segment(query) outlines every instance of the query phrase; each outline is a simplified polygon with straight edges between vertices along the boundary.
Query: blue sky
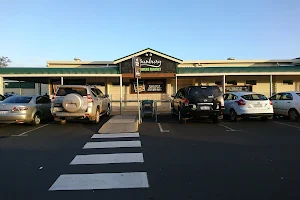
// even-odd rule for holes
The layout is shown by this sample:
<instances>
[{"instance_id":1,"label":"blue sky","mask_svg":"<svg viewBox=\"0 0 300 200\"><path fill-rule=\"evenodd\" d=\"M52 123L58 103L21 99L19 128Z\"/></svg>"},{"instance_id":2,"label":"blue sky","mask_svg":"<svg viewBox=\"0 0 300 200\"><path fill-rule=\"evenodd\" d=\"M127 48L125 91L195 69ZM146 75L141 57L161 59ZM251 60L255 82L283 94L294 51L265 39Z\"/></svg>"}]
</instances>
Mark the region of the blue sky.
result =
<instances>
[{"instance_id":1,"label":"blue sky","mask_svg":"<svg viewBox=\"0 0 300 200\"><path fill-rule=\"evenodd\" d=\"M73 60L74 57L78 57L82 60L113 60L149 47L184 60L194 60L225 59L232 56L238 59L288 59L300 56L300 0L253 0L249 1L235 0L153 0L149 1L135 0L108 0L86 1L52 0L48 1L14 0L8 1L2 0L0 16L1 21L0 42L0 56L9 56L13 62L10 66L45 66L47 60Z\"/></svg>"}]
</instances>

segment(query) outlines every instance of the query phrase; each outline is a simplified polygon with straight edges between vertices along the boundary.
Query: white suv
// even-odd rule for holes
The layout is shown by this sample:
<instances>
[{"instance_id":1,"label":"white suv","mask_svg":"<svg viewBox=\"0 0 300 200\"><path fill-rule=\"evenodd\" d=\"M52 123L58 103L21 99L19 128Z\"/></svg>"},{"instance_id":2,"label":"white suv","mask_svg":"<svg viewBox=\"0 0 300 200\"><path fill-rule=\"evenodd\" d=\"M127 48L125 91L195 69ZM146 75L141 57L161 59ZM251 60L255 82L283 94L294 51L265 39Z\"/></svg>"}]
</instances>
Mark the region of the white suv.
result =
<instances>
[{"instance_id":1,"label":"white suv","mask_svg":"<svg viewBox=\"0 0 300 200\"><path fill-rule=\"evenodd\" d=\"M259 117L263 120L273 119L273 108L272 103L265 95L251 92L229 92L231 93L226 93L224 96L224 107L225 105L224 115L230 116L231 121L238 121L243 118L252 117Z\"/></svg>"},{"instance_id":2,"label":"white suv","mask_svg":"<svg viewBox=\"0 0 300 200\"><path fill-rule=\"evenodd\" d=\"M92 122L97 123L100 121L100 116L105 114L110 115L111 108L111 104L108 95L104 95L96 86L82 85L61 85L55 95L52 99L51 108L51 112L54 117L55 121L60 121L61 124L65 124L68 119L87 119Z\"/></svg>"},{"instance_id":3,"label":"white suv","mask_svg":"<svg viewBox=\"0 0 300 200\"><path fill-rule=\"evenodd\" d=\"M296 92L295 91L291 92L284 92L278 93L272 96L270 99L273 103L274 109L274 114L277 115L288 116L292 121L296 121L299 119L300 107L300 92Z\"/></svg>"}]
</instances>

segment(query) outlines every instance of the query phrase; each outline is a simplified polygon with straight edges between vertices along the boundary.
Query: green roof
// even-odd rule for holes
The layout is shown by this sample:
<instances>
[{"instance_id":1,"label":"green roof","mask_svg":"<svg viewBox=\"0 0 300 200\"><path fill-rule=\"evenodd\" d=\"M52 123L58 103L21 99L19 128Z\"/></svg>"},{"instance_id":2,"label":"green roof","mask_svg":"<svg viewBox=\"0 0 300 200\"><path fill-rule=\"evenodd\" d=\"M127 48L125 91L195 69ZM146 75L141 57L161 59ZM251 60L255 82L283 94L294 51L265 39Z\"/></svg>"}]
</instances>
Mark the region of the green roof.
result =
<instances>
[{"instance_id":1,"label":"green roof","mask_svg":"<svg viewBox=\"0 0 300 200\"><path fill-rule=\"evenodd\" d=\"M300 66L264 66L262 67L179 67L178 70L178 74L184 74L211 73L221 73L219 74L226 73L259 73L284 72L300 72Z\"/></svg>"},{"instance_id":2,"label":"green roof","mask_svg":"<svg viewBox=\"0 0 300 200\"><path fill-rule=\"evenodd\" d=\"M12 67L9 67L5 68L0 68L0 74L119 74L119 68L117 67L111 67L91 68L32 68L28 67L18 68Z\"/></svg>"}]
</instances>

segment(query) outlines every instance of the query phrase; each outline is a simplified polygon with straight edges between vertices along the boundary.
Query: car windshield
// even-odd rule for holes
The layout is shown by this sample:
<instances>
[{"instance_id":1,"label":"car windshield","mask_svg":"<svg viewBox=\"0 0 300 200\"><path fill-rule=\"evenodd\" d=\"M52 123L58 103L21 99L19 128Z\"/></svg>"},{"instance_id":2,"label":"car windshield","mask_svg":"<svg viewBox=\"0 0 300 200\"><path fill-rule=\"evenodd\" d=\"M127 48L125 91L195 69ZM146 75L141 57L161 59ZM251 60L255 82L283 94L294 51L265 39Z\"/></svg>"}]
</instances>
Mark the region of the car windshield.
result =
<instances>
[{"instance_id":1,"label":"car windshield","mask_svg":"<svg viewBox=\"0 0 300 200\"><path fill-rule=\"evenodd\" d=\"M300 96L300 93L295 93L299 96Z\"/></svg>"},{"instance_id":2,"label":"car windshield","mask_svg":"<svg viewBox=\"0 0 300 200\"><path fill-rule=\"evenodd\" d=\"M199 87L191 87L189 90L189 95L192 96L196 96L194 97L201 96L212 96L216 97L221 95L221 92L219 88L215 86L203 86Z\"/></svg>"},{"instance_id":3,"label":"car windshield","mask_svg":"<svg viewBox=\"0 0 300 200\"><path fill-rule=\"evenodd\" d=\"M10 97L4 100L3 103L29 103L31 101L32 97L26 96L14 96Z\"/></svg>"},{"instance_id":4,"label":"car windshield","mask_svg":"<svg viewBox=\"0 0 300 200\"><path fill-rule=\"evenodd\" d=\"M75 93L76 94L80 94L82 96L86 96L87 94L87 90L85 88L73 87L62 87L64 88L59 88L59 89L56 95L59 96L65 96L69 94Z\"/></svg>"},{"instance_id":5,"label":"car windshield","mask_svg":"<svg viewBox=\"0 0 300 200\"><path fill-rule=\"evenodd\" d=\"M251 100L249 101L254 100L267 100L269 99L265 96L261 94L249 94L247 95L243 95L242 98L246 100Z\"/></svg>"}]
</instances>

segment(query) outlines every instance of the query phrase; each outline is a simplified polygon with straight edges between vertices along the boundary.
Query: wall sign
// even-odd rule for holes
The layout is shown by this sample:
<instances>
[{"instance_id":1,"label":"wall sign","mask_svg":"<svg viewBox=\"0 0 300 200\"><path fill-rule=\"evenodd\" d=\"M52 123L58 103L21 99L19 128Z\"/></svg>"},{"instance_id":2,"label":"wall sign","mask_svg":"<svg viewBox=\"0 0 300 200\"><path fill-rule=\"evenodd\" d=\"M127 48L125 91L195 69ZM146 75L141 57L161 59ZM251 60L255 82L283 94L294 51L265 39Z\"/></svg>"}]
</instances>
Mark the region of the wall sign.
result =
<instances>
[{"instance_id":1,"label":"wall sign","mask_svg":"<svg viewBox=\"0 0 300 200\"><path fill-rule=\"evenodd\" d=\"M152 56L147 59L143 60L142 58L141 61L141 71L161 71L161 69L162 61L157 59L156 60L152 59Z\"/></svg>"},{"instance_id":2,"label":"wall sign","mask_svg":"<svg viewBox=\"0 0 300 200\"><path fill-rule=\"evenodd\" d=\"M149 80L145 79L147 80L140 80L139 83L139 93L143 94L144 93L165 93L166 89L166 81L164 80ZM136 80L131 80L131 93L136 93L138 88L137 89L137 84Z\"/></svg>"},{"instance_id":3,"label":"wall sign","mask_svg":"<svg viewBox=\"0 0 300 200\"><path fill-rule=\"evenodd\" d=\"M228 92L252 92L252 86L225 86L225 91Z\"/></svg>"}]
</instances>

